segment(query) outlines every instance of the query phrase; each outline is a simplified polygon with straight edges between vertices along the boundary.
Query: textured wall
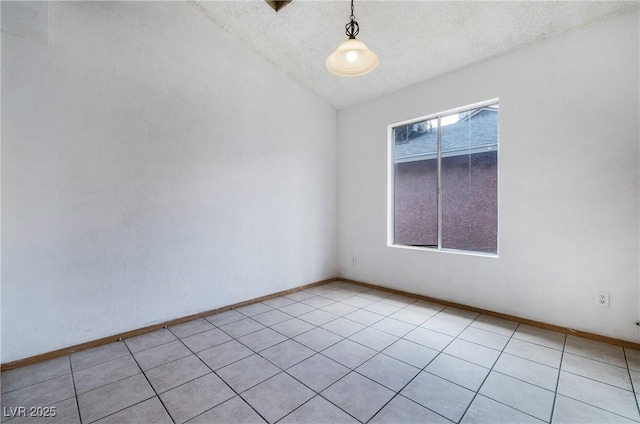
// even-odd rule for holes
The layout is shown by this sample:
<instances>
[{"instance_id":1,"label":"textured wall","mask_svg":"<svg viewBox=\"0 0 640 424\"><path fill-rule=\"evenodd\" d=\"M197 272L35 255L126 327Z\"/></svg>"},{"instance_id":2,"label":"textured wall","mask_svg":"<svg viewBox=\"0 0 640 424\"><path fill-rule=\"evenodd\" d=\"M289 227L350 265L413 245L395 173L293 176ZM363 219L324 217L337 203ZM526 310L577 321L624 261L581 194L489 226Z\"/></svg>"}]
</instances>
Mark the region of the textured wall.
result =
<instances>
[{"instance_id":1,"label":"textured wall","mask_svg":"<svg viewBox=\"0 0 640 424\"><path fill-rule=\"evenodd\" d=\"M640 316L639 228L640 180L639 146L640 124L639 85L640 17L636 11L478 64L373 101L338 111L339 264L343 276L487 309L633 341L640 341L640 329L634 323ZM387 247L387 172L388 166L387 125L498 97L500 101L499 200L499 258ZM610 308L596 307L595 296L600 288L611 294ZM351 265L352 254L357 257L357 265Z\"/></svg>"},{"instance_id":2,"label":"textured wall","mask_svg":"<svg viewBox=\"0 0 640 424\"><path fill-rule=\"evenodd\" d=\"M336 275L336 227L335 110L233 38L186 2L51 2L44 19L23 23L46 26L35 31L15 29L2 35L2 362L10 361L313 282ZM12 3L2 2L2 20L31 14L12 13Z\"/></svg>"}]
</instances>

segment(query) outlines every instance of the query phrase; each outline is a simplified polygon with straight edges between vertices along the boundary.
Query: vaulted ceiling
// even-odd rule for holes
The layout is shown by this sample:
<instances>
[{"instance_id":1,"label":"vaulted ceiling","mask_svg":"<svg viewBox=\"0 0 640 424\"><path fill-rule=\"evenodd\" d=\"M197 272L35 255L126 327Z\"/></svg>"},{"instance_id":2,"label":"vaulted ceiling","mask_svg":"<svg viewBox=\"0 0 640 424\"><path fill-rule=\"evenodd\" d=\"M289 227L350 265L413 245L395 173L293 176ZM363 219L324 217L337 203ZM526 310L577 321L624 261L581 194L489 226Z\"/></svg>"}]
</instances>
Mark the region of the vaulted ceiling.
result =
<instances>
[{"instance_id":1,"label":"vaulted ceiling","mask_svg":"<svg viewBox=\"0 0 640 424\"><path fill-rule=\"evenodd\" d=\"M262 0L210 1L191 0L191 4L233 35L241 39L293 78L301 82L338 109L357 104L512 50L624 13L640 8L640 1L375 1L367 0L355 1L355 16L360 25L360 39L379 55L380 61L378 68L368 75L352 78L338 77L327 71L324 63L327 56L345 39L344 28L350 14L349 0L335 1L295 0L277 13Z\"/></svg>"}]
</instances>

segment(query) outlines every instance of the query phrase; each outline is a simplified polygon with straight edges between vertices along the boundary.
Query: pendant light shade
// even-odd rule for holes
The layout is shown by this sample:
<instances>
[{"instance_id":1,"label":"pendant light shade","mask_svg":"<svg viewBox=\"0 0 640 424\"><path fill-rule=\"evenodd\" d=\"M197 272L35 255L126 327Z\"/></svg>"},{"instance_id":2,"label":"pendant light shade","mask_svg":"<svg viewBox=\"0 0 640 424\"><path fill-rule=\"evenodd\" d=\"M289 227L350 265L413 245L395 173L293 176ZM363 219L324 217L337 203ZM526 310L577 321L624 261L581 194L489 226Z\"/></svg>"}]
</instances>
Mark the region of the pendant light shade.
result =
<instances>
[{"instance_id":1,"label":"pendant light shade","mask_svg":"<svg viewBox=\"0 0 640 424\"><path fill-rule=\"evenodd\" d=\"M357 76L366 74L372 71L378 64L378 58L376 54L367 48L367 46L361 41L355 39L359 32L359 24L355 21L353 0L351 0L351 9L350 22L345 25L346 34L349 38L340 45L327 59L325 64L329 71L337 75L344 76Z\"/></svg>"},{"instance_id":2,"label":"pendant light shade","mask_svg":"<svg viewBox=\"0 0 640 424\"><path fill-rule=\"evenodd\" d=\"M326 63L328 70L335 74L342 76L356 76L363 75L373 70L378 64L378 57L373 51L369 50L363 42L353 38L345 41L327 58Z\"/></svg>"}]
</instances>

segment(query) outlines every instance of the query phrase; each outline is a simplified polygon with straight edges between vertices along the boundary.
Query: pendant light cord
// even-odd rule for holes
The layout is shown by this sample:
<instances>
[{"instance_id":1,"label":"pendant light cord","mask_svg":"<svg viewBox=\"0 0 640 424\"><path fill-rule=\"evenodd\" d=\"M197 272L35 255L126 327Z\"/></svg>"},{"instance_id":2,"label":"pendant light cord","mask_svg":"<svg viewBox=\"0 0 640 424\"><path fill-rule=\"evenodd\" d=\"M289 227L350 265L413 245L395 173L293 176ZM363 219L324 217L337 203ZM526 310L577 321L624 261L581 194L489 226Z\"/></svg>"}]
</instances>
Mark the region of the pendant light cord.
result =
<instances>
[{"instance_id":1,"label":"pendant light cord","mask_svg":"<svg viewBox=\"0 0 640 424\"><path fill-rule=\"evenodd\" d=\"M345 28L346 32L346 34L349 38L350 39L355 39L359 32L359 26L357 22L355 21L354 8L354 0L351 0L351 14L349 18L350 22L346 24Z\"/></svg>"}]
</instances>

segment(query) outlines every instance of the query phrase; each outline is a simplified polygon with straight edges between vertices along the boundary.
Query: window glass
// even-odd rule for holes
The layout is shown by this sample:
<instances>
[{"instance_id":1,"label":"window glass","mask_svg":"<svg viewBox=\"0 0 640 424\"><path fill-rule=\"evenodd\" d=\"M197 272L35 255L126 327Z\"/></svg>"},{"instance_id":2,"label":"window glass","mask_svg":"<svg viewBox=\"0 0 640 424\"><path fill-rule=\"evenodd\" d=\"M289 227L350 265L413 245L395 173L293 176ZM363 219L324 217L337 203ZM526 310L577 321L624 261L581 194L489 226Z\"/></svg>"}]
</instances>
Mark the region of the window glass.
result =
<instances>
[{"instance_id":1,"label":"window glass","mask_svg":"<svg viewBox=\"0 0 640 424\"><path fill-rule=\"evenodd\" d=\"M498 219L497 199L498 186L498 103L494 102L452 113L443 113L422 121L394 126L392 131L393 153L393 224L393 244L492 253L497 253Z\"/></svg>"},{"instance_id":2,"label":"window glass","mask_svg":"<svg viewBox=\"0 0 640 424\"><path fill-rule=\"evenodd\" d=\"M458 118L454 124L443 126L441 133L441 151L442 217L442 248L497 253L497 107L485 107L456 114Z\"/></svg>"},{"instance_id":3,"label":"window glass","mask_svg":"<svg viewBox=\"0 0 640 424\"><path fill-rule=\"evenodd\" d=\"M395 128L395 175L394 182L395 212L395 237L396 243L419 246L438 246L437 165L437 119Z\"/></svg>"}]
</instances>

